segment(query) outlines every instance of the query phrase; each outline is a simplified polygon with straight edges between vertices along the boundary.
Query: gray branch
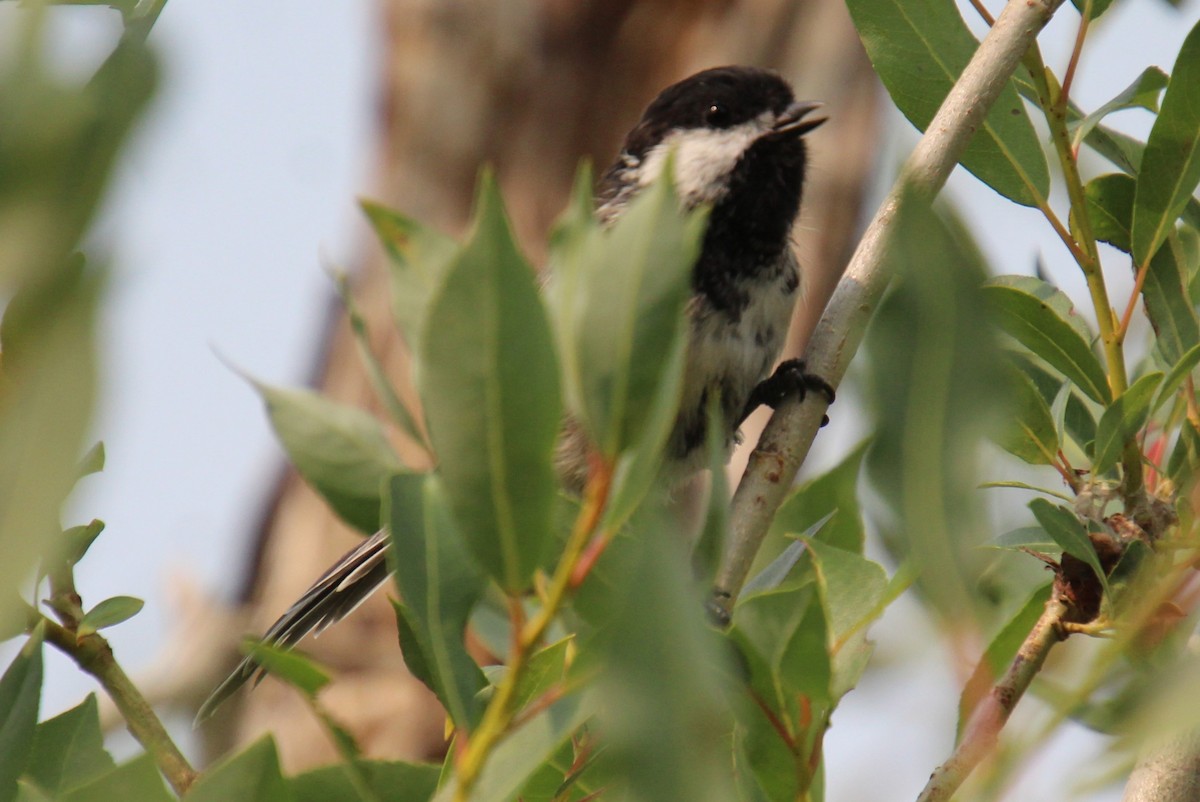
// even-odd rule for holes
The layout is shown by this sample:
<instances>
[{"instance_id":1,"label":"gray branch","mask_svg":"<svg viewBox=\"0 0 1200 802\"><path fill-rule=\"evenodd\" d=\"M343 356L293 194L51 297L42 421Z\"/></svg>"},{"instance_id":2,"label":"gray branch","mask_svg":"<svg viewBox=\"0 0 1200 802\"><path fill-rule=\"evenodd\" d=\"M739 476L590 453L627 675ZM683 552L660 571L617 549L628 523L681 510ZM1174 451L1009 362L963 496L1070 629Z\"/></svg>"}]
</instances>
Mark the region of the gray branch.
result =
<instances>
[{"instance_id":1,"label":"gray branch","mask_svg":"<svg viewBox=\"0 0 1200 802\"><path fill-rule=\"evenodd\" d=\"M931 203L1023 56L1063 0L1010 0L946 99L902 169L898 179L869 226L809 342L804 356L808 370L836 386L841 380L864 335L869 320L892 276L884 258L898 213L904 203ZM727 614L731 610L771 522L809 450L827 406L820 393L809 393L805 401L782 404L761 436L733 498L730 539L717 577L714 603Z\"/></svg>"}]
</instances>

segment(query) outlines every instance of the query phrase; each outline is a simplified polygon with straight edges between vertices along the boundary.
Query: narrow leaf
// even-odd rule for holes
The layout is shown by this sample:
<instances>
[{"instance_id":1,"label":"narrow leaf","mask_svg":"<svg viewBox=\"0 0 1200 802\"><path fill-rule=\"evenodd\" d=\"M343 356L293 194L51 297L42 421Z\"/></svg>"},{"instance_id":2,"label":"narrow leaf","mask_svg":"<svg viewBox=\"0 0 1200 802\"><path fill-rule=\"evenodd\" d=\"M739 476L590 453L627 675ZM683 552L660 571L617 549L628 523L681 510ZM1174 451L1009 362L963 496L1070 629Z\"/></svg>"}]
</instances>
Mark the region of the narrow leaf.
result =
<instances>
[{"instance_id":1,"label":"narrow leaf","mask_svg":"<svg viewBox=\"0 0 1200 802\"><path fill-rule=\"evenodd\" d=\"M983 292L1003 330L1080 387L1090 397L1102 404L1112 399L1104 371L1086 336L1086 326L1061 291L1038 279L1019 276L999 276L984 285Z\"/></svg>"},{"instance_id":2,"label":"narrow leaf","mask_svg":"<svg viewBox=\"0 0 1200 802\"><path fill-rule=\"evenodd\" d=\"M1143 286L1142 293L1148 317L1157 337L1155 345L1167 363L1177 363L1186 352L1200 342L1200 319L1186 292L1183 276L1177 253L1177 241L1173 233L1169 239L1169 247L1161 247L1151 260Z\"/></svg>"},{"instance_id":3,"label":"narrow leaf","mask_svg":"<svg viewBox=\"0 0 1200 802\"><path fill-rule=\"evenodd\" d=\"M1200 343L1189 349L1172 367L1165 377L1159 388L1157 396L1151 408L1152 413L1155 412L1171 399L1182 384L1191 374L1196 365L1200 363Z\"/></svg>"},{"instance_id":4,"label":"narrow leaf","mask_svg":"<svg viewBox=\"0 0 1200 802\"><path fill-rule=\"evenodd\" d=\"M419 383L447 497L469 547L481 566L510 592L527 588L549 545L551 510L557 487L552 460L562 412L553 342L548 319L540 298L533 270L518 253L493 179L485 174L481 181L474 228L467 244L453 259L440 287L432 298L421 343Z\"/></svg>"},{"instance_id":5,"label":"narrow leaf","mask_svg":"<svg viewBox=\"0 0 1200 802\"><path fill-rule=\"evenodd\" d=\"M17 780L23 773L30 755L37 721L42 685L43 663L40 629L21 649L0 679L0 802L12 802L17 791Z\"/></svg>"},{"instance_id":6,"label":"narrow leaf","mask_svg":"<svg viewBox=\"0 0 1200 802\"><path fill-rule=\"evenodd\" d=\"M1022 372L1014 370L1011 374L1013 394L1011 416L1003 419L1003 430L996 435L996 443L1013 455L1030 464L1052 464L1059 447L1057 428L1049 406L1030 380Z\"/></svg>"},{"instance_id":7,"label":"narrow leaf","mask_svg":"<svg viewBox=\"0 0 1200 802\"><path fill-rule=\"evenodd\" d=\"M78 631L79 636L91 633L103 628L114 626L127 620L137 614L144 607L144 601L135 597L125 596L116 596L102 601L86 612L79 626Z\"/></svg>"},{"instance_id":8,"label":"narrow leaf","mask_svg":"<svg viewBox=\"0 0 1200 802\"><path fill-rule=\"evenodd\" d=\"M1109 470L1120 458L1125 445L1145 423L1150 413L1150 402L1163 377L1163 373L1155 372L1141 377L1101 415L1097 430L1095 452L1092 468L1094 473L1099 474Z\"/></svg>"},{"instance_id":9,"label":"narrow leaf","mask_svg":"<svg viewBox=\"0 0 1200 802\"><path fill-rule=\"evenodd\" d=\"M310 658L296 651L251 641L247 645L246 652L272 676L296 688L309 697L313 697L330 682L330 676Z\"/></svg>"},{"instance_id":10,"label":"narrow leaf","mask_svg":"<svg viewBox=\"0 0 1200 802\"><path fill-rule=\"evenodd\" d=\"M1132 228L1132 250L1135 265L1146 264L1169 234L1200 180L1200 38L1200 23L1196 24L1185 40L1177 57L1159 114L1149 136L1138 177Z\"/></svg>"},{"instance_id":11,"label":"narrow leaf","mask_svg":"<svg viewBox=\"0 0 1200 802\"><path fill-rule=\"evenodd\" d=\"M1113 98L1075 124L1073 134L1073 145L1077 149L1082 141L1086 138L1105 116L1117 111L1133 108L1143 108L1153 112L1158 111L1158 96L1168 83L1168 77L1160 68L1151 66L1145 69L1137 79ZM1105 6L1109 3L1094 3L1093 7L1101 5Z\"/></svg>"}]
</instances>

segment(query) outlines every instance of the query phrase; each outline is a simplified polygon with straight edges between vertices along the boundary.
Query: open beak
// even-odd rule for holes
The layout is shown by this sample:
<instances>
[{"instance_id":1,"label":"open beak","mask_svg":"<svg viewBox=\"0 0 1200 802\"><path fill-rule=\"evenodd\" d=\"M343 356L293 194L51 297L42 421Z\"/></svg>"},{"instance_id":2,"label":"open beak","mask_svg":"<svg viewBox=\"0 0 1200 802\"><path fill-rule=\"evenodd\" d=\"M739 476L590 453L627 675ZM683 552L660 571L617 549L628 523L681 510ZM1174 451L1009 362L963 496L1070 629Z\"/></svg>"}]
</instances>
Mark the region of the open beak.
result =
<instances>
[{"instance_id":1,"label":"open beak","mask_svg":"<svg viewBox=\"0 0 1200 802\"><path fill-rule=\"evenodd\" d=\"M802 136L823 124L828 118L824 116L806 119L806 116L823 106L822 102L814 101L800 101L790 104L778 118L775 123L770 134L771 138L797 137Z\"/></svg>"}]
</instances>

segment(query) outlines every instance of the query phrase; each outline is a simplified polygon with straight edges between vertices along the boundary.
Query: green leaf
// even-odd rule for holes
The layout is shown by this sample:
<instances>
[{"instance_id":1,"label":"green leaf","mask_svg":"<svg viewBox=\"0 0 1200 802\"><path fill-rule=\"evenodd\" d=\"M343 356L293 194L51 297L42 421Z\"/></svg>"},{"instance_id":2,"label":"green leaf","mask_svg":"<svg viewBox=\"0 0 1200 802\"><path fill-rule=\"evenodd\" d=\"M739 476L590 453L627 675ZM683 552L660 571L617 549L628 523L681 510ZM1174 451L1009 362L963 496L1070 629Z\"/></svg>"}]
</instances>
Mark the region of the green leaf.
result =
<instances>
[{"instance_id":1,"label":"green leaf","mask_svg":"<svg viewBox=\"0 0 1200 802\"><path fill-rule=\"evenodd\" d=\"M814 536L821 541L845 550L861 554L864 542L864 526L858 500L858 483L862 462L869 443L863 442L850 451L842 461L824 474L803 483L786 498L772 522L771 531L773 535L800 533L834 513L833 518Z\"/></svg>"},{"instance_id":2,"label":"green leaf","mask_svg":"<svg viewBox=\"0 0 1200 802\"><path fill-rule=\"evenodd\" d=\"M1136 184L1133 178L1125 174L1116 173L1099 176L1085 185L1085 200L1094 235L1098 241L1107 243L1127 253L1131 250L1130 233Z\"/></svg>"},{"instance_id":3,"label":"green leaf","mask_svg":"<svg viewBox=\"0 0 1200 802\"><path fill-rule=\"evenodd\" d=\"M1093 400L1106 404L1112 399L1103 368L1090 345L1090 335L1081 317L1075 312L1069 300L1062 292L1045 282L1031 277L1017 276L998 276L984 285L983 293L1003 330L1074 383Z\"/></svg>"},{"instance_id":4,"label":"green leaf","mask_svg":"<svg viewBox=\"0 0 1200 802\"><path fill-rule=\"evenodd\" d=\"M1051 550L1059 544L1051 538L1042 526L1034 527L1021 527L1001 534L985 545L989 547L1004 550L1021 550L1026 549L1043 552Z\"/></svg>"},{"instance_id":5,"label":"green leaf","mask_svg":"<svg viewBox=\"0 0 1200 802\"><path fill-rule=\"evenodd\" d=\"M98 519L93 519L88 525L71 527L63 531L64 552L63 556L66 562L71 565L77 564L84 556L96 539L103 531L106 523Z\"/></svg>"},{"instance_id":6,"label":"green leaf","mask_svg":"<svg viewBox=\"0 0 1200 802\"><path fill-rule=\"evenodd\" d=\"M1200 180L1200 30L1199 22L1187 36L1179 52L1158 116L1149 136L1138 177L1132 227L1132 254L1136 265L1146 264L1169 234Z\"/></svg>"},{"instance_id":7,"label":"green leaf","mask_svg":"<svg viewBox=\"0 0 1200 802\"><path fill-rule=\"evenodd\" d=\"M282 776L274 740L268 735L263 737L239 753L225 759L203 772L195 783L184 797L184 802L228 802L232 800L252 800L256 802L293 802L294 797L287 783Z\"/></svg>"},{"instance_id":8,"label":"green leaf","mask_svg":"<svg viewBox=\"0 0 1200 802\"><path fill-rule=\"evenodd\" d=\"M1180 436L1173 450L1168 462L1167 475L1179 486L1185 486L1195 474L1197 469L1200 465L1200 432L1188 421L1184 421L1180 429Z\"/></svg>"},{"instance_id":9,"label":"green leaf","mask_svg":"<svg viewBox=\"0 0 1200 802\"><path fill-rule=\"evenodd\" d=\"M330 505L342 519L364 533L372 533L380 529L380 488L383 480L403 467L378 420L362 410L335 402L311 391L275 387L250 379L265 402L270 421L281 443L298 472Z\"/></svg>"},{"instance_id":10,"label":"green leaf","mask_svg":"<svg viewBox=\"0 0 1200 802\"><path fill-rule=\"evenodd\" d=\"M16 797L16 781L23 773L31 754L38 714L42 686L43 664L41 645L41 633L39 629L25 644L0 679L0 802L10 802Z\"/></svg>"},{"instance_id":11,"label":"green leaf","mask_svg":"<svg viewBox=\"0 0 1200 802\"><path fill-rule=\"evenodd\" d=\"M1142 293L1150 322L1157 336L1156 345L1167 363L1176 363L1185 352L1200 342L1200 325L1195 306L1189 301L1177 252L1178 239L1172 233L1168 239L1169 247L1161 247L1151 260L1143 286Z\"/></svg>"},{"instance_id":12,"label":"green leaf","mask_svg":"<svg viewBox=\"0 0 1200 802\"><path fill-rule=\"evenodd\" d=\"M801 533L776 557L759 572L746 582L742 591L743 596L766 592L777 589L791 576L793 570L807 551L807 540L815 537L837 513L831 512L811 525Z\"/></svg>"},{"instance_id":13,"label":"green leaf","mask_svg":"<svg viewBox=\"0 0 1200 802\"><path fill-rule=\"evenodd\" d=\"M1191 374L1196 365L1200 363L1200 343L1189 349L1170 369L1159 388L1157 396L1151 407L1151 413L1155 412L1171 399L1182 384Z\"/></svg>"},{"instance_id":14,"label":"green leaf","mask_svg":"<svg viewBox=\"0 0 1200 802\"><path fill-rule=\"evenodd\" d=\"M246 644L246 653L274 677L296 688L309 698L313 697L331 681L329 675L310 658L289 648L284 648L251 641Z\"/></svg>"},{"instance_id":15,"label":"green leaf","mask_svg":"<svg viewBox=\"0 0 1200 802\"><path fill-rule=\"evenodd\" d=\"M453 239L402 214L372 201L361 200L360 204L389 258L389 275L393 315L411 348L417 352L430 297L439 286L459 247Z\"/></svg>"},{"instance_id":16,"label":"green leaf","mask_svg":"<svg viewBox=\"0 0 1200 802\"><path fill-rule=\"evenodd\" d=\"M560 228L551 258L553 273L548 290L572 415L581 422L599 452L611 461L628 446L641 442L661 421L659 399L666 369L673 368L685 302L690 295L690 273L699 251L706 212L682 212L669 179L672 162L669 158L662 177L640 192L613 226L603 229L593 220L583 220L578 212Z\"/></svg>"},{"instance_id":17,"label":"green leaf","mask_svg":"<svg viewBox=\"0 0 1200 802\"><path fill-rule=\"evenodd\" d=\"M979 45L953 3L936 0L848 0L848 8L871 61L897 107L919 129L924 131ZM1015 87L1010 80L991 109L982 126L972 138L961 160L962 165L999 193L1022 205L1034 206L1036 198L1046 198L1050 184L1049 172L1040 142Z\"/></svg>"},{"instance_id":18,"label":"green leaf","mask_svg":"<svg viewBox=\"0 0 1200 802\"><path fill-rule=\"evenodd\" d=\"M374 800L381 802L427 802L436 790L440 769L437 765L369 760L355 761L355 771L364 778ZM295 802L333 802L337 800L361 800L355 776L345 764L322 767L286 779Z\"/></svg>"},{"instance_id":19,"label":"green leaf","mask_svg":"<svg viewBox=\"0 0 1200 802\"><path fill-rule=\"evenodd\" d=\"M1150 402L1163 377L1163 373L1156 372L1140 377L1125 393L1106 409L1099 422L1097 430L1095 452L1092 468L1093 473L1100 474L1114 466L1120 458L1126 444L1146 422L1150 413Z\"/></svg>"},{"instance_id":20,"label":"green leaf","mask_svg":"<svg viewBox=\"0 0 1200 802\"><path fill-rule=\"evenodd\" d=\"M845 639L850 633L860 630L882 613L879 604L888 586L888 577L881 566L857 553L844 550L817 540L808 540L817 570L817 578L828 614L828 625L835 644Z\"/></svg>"},{"instance_id":21,"label":"green leaf","mask_svg":"<svg viewBox=\"0 0 1200 802\"><path fill-rule=\"evenodd\" d=\"M721 407L719 393L710 395L707 406L705 447L710 478L710 483L703 527L692 549L692 560L693 572L697 579L708 584L713 584L724 552L729 528L729 503L730 495L725 467L727 461L726 430Z\"/></svg>"},{"instance_id":22,"label":"green leaf","mask_svg":"<svg viewBox=\"0 0 1200 802\"><path fill-rule=\"evenodd\" d=\"M442 284L431 300L421 345L419 383L447 497L468 546L481 566L511 593L527 589L550 544L552 503L558 488L552 463L562 412L553 340L532 269L518 253L493 179L486 173L481 181L474 228L467 244L452 261Z\"/></svg>"},{"instance_id":23,"label":"green leaf","mask_svg":"<svg viewBox=\"0 0 1200 802\"><path fill-rule=\"evenodd\" d=\"M1088 19L1093 20L1097 18L1105 12L1111 5L1114 0L1092 0ZM1082 14L1088 0L1071 0L1076 8Z\"/></svg>"},{"instance_id":24,"label":"green leaf","mask_svg":"<svg viewBox=\"0 0 1200 802\"><path fill-rule=\"evenodd\" d=\"M1168 77L1160 68L1151 66L1145 69L1137 79L1112 99L1073 125L1073 146L1077 151L1079 146L1105 116L1117 111L1134 108L1142 108L1155 113L1158 109L1158 96L1168 83ZM1108 2L1094 3L1093 10L1098 6L1107 7ZM1101 12L1095 12L1093 16L1098 16Z\"/></svg>"},{"instance_id":25,"label":"green leaf","mask_svg":"<svg viewBox=\"0 0 1200 802\"><path fill-rule=\"evenodd\" d=\"M957 733L961 737L963 729L979 700L985 696L1015 657L1020 647L1043 612L1051 591L1051 585L1047 584L1034 591L1026 602L1008 621L992 639L960 695Z\"/></svg>"},{"instance_id":26,"label":"green leaf","mask_svg":"<svg viewBox=\"0 0 1200 802\"><path fill-rule=\"evenodd\" d=\"M125 596L116 596L104 600L86 612L78 628L78 636L94 633L100 629L114 626L127 620L137 614L144 607L144 601L135 597Z\"/></svg>"},{"instance_id":27,"label":"green leaf","mask_svg":"<svg viewBox=\"0 0 1200 802\"><path fill-rule=\"evenodd\" d=\"M419 651L407 648L404 656L416 675L432 689L458 727L471 730L482 712L477 695L486 685L485 677L464 646L465 629L472 609L483 592L484 582L472 560L450 515L438 480L431 476L397 475L390 480L386 514L392 538L395 580L405 606L398 616L406 626L401 628L402 642L416 643Z\"/></svg>"},{"instance_id":28,"label":"green leaf","mask_svg":"<svg viewBox=\"0 0 1200 802\"><path fill-rule=\"evenodd\" d=\"M1002 488L1006 488L1026 490L1043 494L1059 498L1067 502L1071 502L1073 498L1063 493L1047 488L1036 486L1025 482L1012 480L994 481L984 482L979 485L979 489Z\"/></svg>"},{"instance_id":29,"label":"green leaf","mask_svg":"<svg viewBox=\"0 0 1200 802\"><path fill-rule=\"evenodd\" d=\"M104 747L95 694L89 694L80 705L37 725L24 775L53 797L69 789L85 783L115 768L115 763Z\"/></svg>"},{"instance_id":30,"label":"green leaf","mask_svg":"<svg viewBox=\"0 0 1200 802\"><path fill-rule=\"evenodd\" d=\"M150 754L144 754L139 757L99 776L56 797L56 802L112 802L116 800L136 800L140 802L171 802L177 798L166 789L161 775ZM188 795L189 802L193 797Z\"/></svg>"},{"instance_id":31,"label":"green leaf","mask_svg":"<svg viewBox=\"0 0 1200 802\"><path fill-rule=\"evenodd\" d=\"M1064 552L1071 555L1089 565L1102 583L1106 583L1106 576L1084 527L1075 514L1062 505L1055 505L1044 499L1035 499L1028 505L1039 523Z\"/></svg>"},{"instance_id":32,"label":"green leaf","mask_svg":"<svg viewBox=\"0 0 1200 802\"><path fill-rule=\"evenodd\" d=\"M996 442L1008 452L1030 464L1051 464L1059 448L1057 428L1049 406L1028 377L1020 371L1011 371L1011 387L1014 392L1010 417L1003 421L1003 430L997 433Z\"/></svg>"}]
</instances>

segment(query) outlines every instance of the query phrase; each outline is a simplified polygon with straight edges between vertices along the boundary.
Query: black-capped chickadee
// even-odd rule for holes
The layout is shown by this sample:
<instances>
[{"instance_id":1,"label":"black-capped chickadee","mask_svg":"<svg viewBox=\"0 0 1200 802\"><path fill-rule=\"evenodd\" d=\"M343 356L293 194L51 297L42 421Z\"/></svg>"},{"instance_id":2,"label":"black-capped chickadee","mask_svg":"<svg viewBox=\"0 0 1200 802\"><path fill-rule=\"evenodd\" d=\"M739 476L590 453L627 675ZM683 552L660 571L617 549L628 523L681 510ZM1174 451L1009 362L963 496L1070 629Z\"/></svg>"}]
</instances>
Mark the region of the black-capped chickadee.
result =
<instances>
[{"instance_id":1,"label":"black-capped chickadee","mask_svg":"<svg viewBox=\"0 0 1200 802\"><path fill-rule=\"evenodd\" d=\"M803 135L824 123L825 117L808 117L821 104L795 101L791 87L773 71L733 65L703 71L662 90L627 137L614 164L603 174L598 193L598 216L607 223L619 217L634 196L658 177L673 152L676 190L684 207L712 206L701 251L692 273L693 294L687 306L690 334L681 402L666 454L666 472L672 479L681 479L704 467L707 412L711 395L718 392L729 445L745 417L762 403L773 407L788 394L814 388L833 400L833 389L821 379L806 375L799 361L786 362L771 376L770 371L780 355L802 279L789 240L799 210L807 160ZM344 556L267 630L262 641L287 646L342 619L387 579L388 534L381 530ZM566 487L579 489L587 476L587 442L578 427L566 426L558 452L558 469ZM211 694L196 718L200 722L260 668L249 657Z\"/></svg>"}]
</instances>

